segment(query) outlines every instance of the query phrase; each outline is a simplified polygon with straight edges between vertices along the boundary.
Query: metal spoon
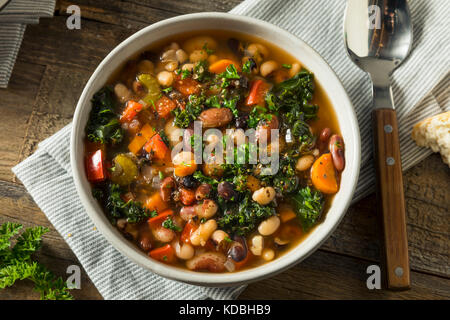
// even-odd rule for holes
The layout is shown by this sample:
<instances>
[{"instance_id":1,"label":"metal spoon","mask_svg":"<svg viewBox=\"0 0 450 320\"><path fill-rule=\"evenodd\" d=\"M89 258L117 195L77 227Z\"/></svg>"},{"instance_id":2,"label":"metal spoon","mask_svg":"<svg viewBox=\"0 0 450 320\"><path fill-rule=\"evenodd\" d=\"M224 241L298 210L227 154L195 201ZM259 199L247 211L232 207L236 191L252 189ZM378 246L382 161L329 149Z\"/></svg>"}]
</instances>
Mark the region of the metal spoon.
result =
<instances>
[{"instance_id":1,"label":"metal spoon","mask_svg":"<svg viewBox=\"0 0 450 320\"><path fill-rule=\"evenodd\" d=\"M373 109L372 113L374 136L374 155L377 174L377 202L379 214L382 221L387 286L391 289L406 289L410 287L409 264L402 174L397 121L390 82L390 76L393 71L409 54L413 40L410 14L406 0L347 0L344 24L344 34L347 51L353 62L369 74L373 83Z\"/></svg>"}]
</instances>

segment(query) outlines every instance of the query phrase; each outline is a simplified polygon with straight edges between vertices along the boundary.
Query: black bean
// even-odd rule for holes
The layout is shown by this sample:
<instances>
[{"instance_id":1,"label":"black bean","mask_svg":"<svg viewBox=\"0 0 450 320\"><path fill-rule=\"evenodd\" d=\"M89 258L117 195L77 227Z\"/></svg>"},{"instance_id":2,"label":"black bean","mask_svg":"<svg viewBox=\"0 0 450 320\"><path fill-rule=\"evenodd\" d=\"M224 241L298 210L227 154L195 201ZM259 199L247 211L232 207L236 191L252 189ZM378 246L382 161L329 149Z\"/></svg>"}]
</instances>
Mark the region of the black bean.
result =
<instances>
[{"instance_id":1,"label":"black bean","mask_svg":"<svg viewBox=\"0 0 450 320\"><path fill-rule=\"evenodd\" d=\"M182 180L180 181L183 186L190 189L196 187L198 183L198 180L196 179L191 175L187 176L186 176L180 179Z\"/></svg>"},{"instance_id":2,"label":"black bean","mask_svg":"<svg viewBox=\"0 0 450 320\"><path fill-rule=\"evenodd\" d=\"M234 38L230 38L227 40L227 44L231 51L239 57L242 57L243 55L243 51L241 46L240 41Z\"/></svg>"},{"instance_id":3,"label":"black bean","mask_svg":"<svg viewBox=\"0 0 450 320\"><path fill-rule=\"evenodd\" d=\"M225 181L218 183L218 195L227 201L233 201L237 200L237 194L233 186L230 182Z\"/></svg>"},{"instance_id":4,"label":"black bean","mask_svg":"<svg viewBox=\"0 0 450 320\"><path fill-rule=\"evenodd\" d=\"M247 127L247 123L249 116L247 115L241 115L235 119L235 124L236 128L246 129L245 128Z\"/></svg>"},{"instance_id":5,"label":"black bean","mask_svg":"<svg viewBox=\"0 0 450 320\"><path fill-rule=\"evenodd\" d=\"M234 261L238 262L242 261L246 258L247 254L247 250L239 243L235 242L233 242L228 252L229 257L231 257Z\"/></svg>"}]
</instances>

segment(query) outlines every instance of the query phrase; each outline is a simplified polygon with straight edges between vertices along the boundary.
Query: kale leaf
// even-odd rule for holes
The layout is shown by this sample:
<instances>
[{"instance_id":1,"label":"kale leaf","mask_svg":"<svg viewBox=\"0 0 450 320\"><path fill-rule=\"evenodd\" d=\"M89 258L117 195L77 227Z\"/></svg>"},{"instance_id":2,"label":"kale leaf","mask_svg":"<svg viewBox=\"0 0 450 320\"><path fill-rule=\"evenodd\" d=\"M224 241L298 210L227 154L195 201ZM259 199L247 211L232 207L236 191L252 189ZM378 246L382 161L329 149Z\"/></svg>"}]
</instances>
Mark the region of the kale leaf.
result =
<instances>
[{"instance_id":1,"label":"kale leaf","mask_svg":"<svg viewBox=\"0 0 450 320\"><path fill-rule=\"evenodd\" d=\"M156 212L147 209L143 207L141 203L136 201L130 200L126 202L121 198L122 191L119 185L115 184L109 184L107 188L106 193L99 189L93 189L93 195L100 201L104 203L106 209L113 218L126 218L128 222L134 223L142 220L146 218L155 216Z\"/></svg>"},{"instance_id":2,"label":"kale leaf","mask_svg":"<svg viewBox=\"0 0 450 320\"><path fill-rule=\"evenodd\" d=\"M18 237L15 245L11 249L11 238L21 230L23 225L7 222L0 226L0 289L11 286L18 280L30 279L35 285L35 290L39 292L42 300L72 300L73 298L70 294L66 283L62 278L57 277L44 266L31 259L31 255L42 246L42 235L49 231L49 228L40 227L28 228Z\"/></svg>"},{"instance_id":3,"label":"kale leaf","mask_svg":"<svg viewBox=\"0 0 450 320\"><path fill-rule=\"evenodd\" d=\"M304 230L308 230L317 222L320 217L323 210L324 204L324 198L321 192L315 190L311 190L309 186L299 190L297 194L292 197L295 207L297 216L299 219Z\"/></svg>"},{"instance_id":4,"label":"kale leaf","mask_svg":"<svg viewBox=\"0 0 450 320\"><path fill-rule=\"evenodd\" d=\"M115 112L115 103L113 93L111 87L104 87L95 94L94 95L92 101L92 107L87 125L85 129L88 139L93 142L99 142L103 144L107 143L116 144L121 142L123 138L123 132L119 121L118 116Z\"/></svg>"},{"instance_id":5,"label":"kale leaf","mask_svg":"<svg viewBox=\"0 0 450 320\"><path fill-rule=\"evenodd\" d=\"M249 192L238 204L226 202L219 202L219 204L222 208L223 216L218 219L218 223L219 227L229 233L229 234L246 235L254 231L262 221L276 214L275 208L268 205L264 206L261 205L251 199L251 195Z\"/></svg>"},{"instance_id":6,"label":"kale leaf","mask_svg":"<svg viewBox=\"0 0 450 320\"><path fill-rule=\"evenodd\" d=\"M203 110L203 105L206 99L204 95L199 95L191 94L184 110L180 108L175 108L172 112L175 118L174 120L174 124L179 127L183 128L187 128L191 122L195 121L200 114Z\"/></svg>"}]
</instances>

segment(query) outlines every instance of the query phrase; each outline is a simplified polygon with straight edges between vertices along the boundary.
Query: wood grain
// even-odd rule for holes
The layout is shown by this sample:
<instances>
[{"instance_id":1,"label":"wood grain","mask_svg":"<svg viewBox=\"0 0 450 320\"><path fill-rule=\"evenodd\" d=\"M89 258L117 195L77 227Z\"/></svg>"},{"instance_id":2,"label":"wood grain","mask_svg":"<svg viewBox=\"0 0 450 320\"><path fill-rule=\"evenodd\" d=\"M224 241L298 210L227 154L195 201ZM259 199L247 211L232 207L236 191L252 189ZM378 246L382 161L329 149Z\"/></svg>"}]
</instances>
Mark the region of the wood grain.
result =
<instances>
[{"instance_id":1,"label":"wood grain","mask_svg":"<svg viewBox=\"0 0 450 320\"><path fill-rule=\"evenodd\" d=\"M403 187L403 179L398 132L398 124L395 110L391 109L375 109L372 114L373 119L374 141L374 155L377 179L377 208L382 224L384 266L388 288L398 290L410 289L410 276L408 246L406 224L405 203Z\"/></svg>"},{"instance_id":2,"label":"wood grain","mask_svg":"<svg viewBox=\"0 0 450 320\"><path fill-rule=\"evenodd\" d=\"M50 227L51 232L44 237L44 248L36 256L58 274L64 276L68 264L80 264L63 239L54 229L20 183L14 180L11 167L34 152L38 143L69 123L77 100L87 80L100 61L121 41L139 29L158 20L183 13L206 11L227 11L241 1L167 0L121 1L117 0L105 1L58 1L56 16L52 19L42 19L39 25L28 26L9 89L0 91L0 114L8 120L0 122L0 130L10 133L0 146L0 222L15 221L27 226L42 225ZM406 292L370 291L365 286L367 265L379 263L380 247L375 206L376 198L372 195L351 206L341 224L320 250L296 267L270 279L250 285L240 298L307 299L362 299L449 298L450 286L449 282L450 224L447 211L450 206L450 169L441 162L439 155L432 155L404 174L404 185L411 272L411 290ZM25 281L9 289L0 291L0 299L19 299L38 298L31 290L32 285ZM72 3L82 6L82 29L70 31L65 26L65 8ZM77 299L97 299L101 297L83 270L82 289L73 292ZM133 22L133 14L138 18Z\"/></svg>"}]
</instances>

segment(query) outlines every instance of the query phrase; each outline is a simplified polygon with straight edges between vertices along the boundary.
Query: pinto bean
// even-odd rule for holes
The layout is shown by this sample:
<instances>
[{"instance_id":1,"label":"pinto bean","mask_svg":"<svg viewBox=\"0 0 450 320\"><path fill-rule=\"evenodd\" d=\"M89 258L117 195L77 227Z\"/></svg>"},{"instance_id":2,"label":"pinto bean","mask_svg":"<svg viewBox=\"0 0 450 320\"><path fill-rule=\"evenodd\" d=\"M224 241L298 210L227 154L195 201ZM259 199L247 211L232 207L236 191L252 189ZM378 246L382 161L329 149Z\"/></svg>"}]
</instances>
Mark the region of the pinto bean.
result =
<instances>
[{"instance_id":1,"label":"pinto bean","mask_svg":"<svg viewBox=\"0 0 450 320\"><path fill-rule=\"evenodd\" d=\"M174 178L172 177L166 177L161 183L160 190L160 194L163 201L167 202L171 200L171 195L176 185L176 182Z\"/></svg>"},{"instance_id":2,"label":"pinto bean","mask_svg":"<svg viewBox=\"0 0 450 320\"><path fill-rule=\"evenodd\" d=\"M222 127L226 125L231 122L233 116L231 110L228 108L212 108L203 111L199 116L199 120L202 121L202 126L205 128L217 128Z\"/></svg>"},{"instance_id":3,"label":"pinto bean","mask_svg":"<svg viewBox=\"0 0 450 320\"><path fill-rule=\"evenodd\" d=\"M344 169L345 165L345 147L344 142L341 136L335 134L330 138L329 145L329 149L332 156L333 163L337 171L341 171Z\"/></svg>"},{"instance_id":4,"label":"pinto bean","mask_svg":"<svg viewBox=\"0 0 450 320\"><path fill-rule=\"evenodd\" d=\"M187 221L193 218L198 215L198 213L196 209L196 206L184 206L186 207L182 207L180 211L180 217L185 221Z\"/></svg>"},{"instance_id":5,"label":"pinto bean","mask_svg":"<svg viewBox=\"0 0 450 320\"><path fill-rule=\"evenodd\" d=\"M150 251L152 247L151 238L151 236L149 232L146 232L139 235L139 246L145 251Z\"/></svg>"},{"instance_id":6,"label":"pinto bean","mask_svg":"<svg viewBox=\"0 0 450 320\"><path fill-rule=\"evenodd\" d=\"M186 206L192 205L195 201L195 191L191 189L181 188L179 189L180 193L180 201Z\"/></svg>"},{"instance_id":7,"label":"pinto bean","mask_svg":"<svg viewBox=\"0 0 450 320\"><path fill-rule=\"evenodd\" d=\"M164 243L171 242L175 237L175 233L173 230L165 228L161 226L151 230L154 237L157 241L164 242Z\"/></svg>"},{"instance_id":8,"label":"pinto bean","mask_svg":"<svg viewBox=\"0 0 450 320\"><path fill-rule=\"evenodd\" d=\"M225 270L225 266L224 265L226 261L226 256L219 252L207 252L196 256L186 262L187 268L191 270L206 270L212 272L221 272Z\"/></svg>"},{"instance_id":9,"label":"pinto bean","mask_svg":"<svg viewBox=\"0 0 450 320\"><path fill-rule=\"evenodd\" d=\"M207 184L208 183L203 183L196 189L195 194L195 199L199 201L209 197L210 193L211 193L212 189L211 185Z\"/></svg>"}]
</instances>

